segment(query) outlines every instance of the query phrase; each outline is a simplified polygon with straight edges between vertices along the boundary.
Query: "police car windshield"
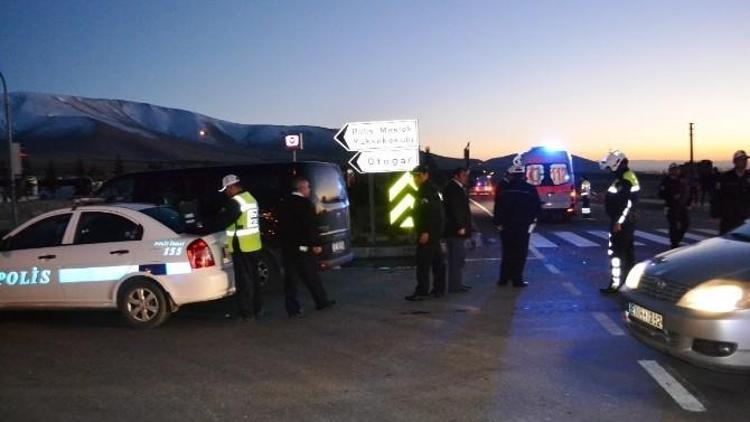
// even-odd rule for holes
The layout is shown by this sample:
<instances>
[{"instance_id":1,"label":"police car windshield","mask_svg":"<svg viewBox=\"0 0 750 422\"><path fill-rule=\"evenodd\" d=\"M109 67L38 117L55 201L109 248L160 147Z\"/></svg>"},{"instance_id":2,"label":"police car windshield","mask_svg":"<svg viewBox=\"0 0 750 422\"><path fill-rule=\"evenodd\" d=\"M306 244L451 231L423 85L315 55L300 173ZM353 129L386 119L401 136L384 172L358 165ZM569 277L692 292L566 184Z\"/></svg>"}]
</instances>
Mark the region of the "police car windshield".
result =
<instances>
[{"instance_id":1,"label":"police car windshield","mask_svg":"<svg viewBox=\"0 0 750 422\"><path fill-rule=\"evenodd\" d=\"M150 208L142 209L141 212L153 218L169 228L178 234L186 233L187 229L184 220L177 210L169 207L154 207Z\"/></svg>"}]
</instances>

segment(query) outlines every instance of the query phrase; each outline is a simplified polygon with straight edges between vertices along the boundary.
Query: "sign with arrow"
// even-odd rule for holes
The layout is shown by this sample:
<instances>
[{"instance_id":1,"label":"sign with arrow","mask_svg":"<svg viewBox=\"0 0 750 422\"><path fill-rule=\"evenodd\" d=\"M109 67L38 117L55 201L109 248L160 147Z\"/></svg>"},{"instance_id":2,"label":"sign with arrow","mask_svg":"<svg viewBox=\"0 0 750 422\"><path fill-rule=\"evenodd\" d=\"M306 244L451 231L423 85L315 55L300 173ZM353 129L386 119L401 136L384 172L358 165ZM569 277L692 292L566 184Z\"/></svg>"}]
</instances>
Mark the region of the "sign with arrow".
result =
<instances>
[{"instance_id":1,"label":"sign with arrow","mask_svg":"<svg viewBox=\"0 0 750 422\"><path fill-rule=\"evenodd\" d=\"M404 150L380 151L366 151L358 152L349 162L352 168L361 173L382 173L404 171L409 171L419 164L419 149L406 149Z\"/></svg>"},{"instance_id":2,"label":"sign with arrow","mask_svg":"<svg viewBox=\"0 0 750 422\"><path fill-rule=\"evenodd\" d=\"M419 149L418 125L416 120L401 120L395 121L354 122L345 124L333 138L348 151L376 151L404 149Z\"/></svg>"}]
</instances>

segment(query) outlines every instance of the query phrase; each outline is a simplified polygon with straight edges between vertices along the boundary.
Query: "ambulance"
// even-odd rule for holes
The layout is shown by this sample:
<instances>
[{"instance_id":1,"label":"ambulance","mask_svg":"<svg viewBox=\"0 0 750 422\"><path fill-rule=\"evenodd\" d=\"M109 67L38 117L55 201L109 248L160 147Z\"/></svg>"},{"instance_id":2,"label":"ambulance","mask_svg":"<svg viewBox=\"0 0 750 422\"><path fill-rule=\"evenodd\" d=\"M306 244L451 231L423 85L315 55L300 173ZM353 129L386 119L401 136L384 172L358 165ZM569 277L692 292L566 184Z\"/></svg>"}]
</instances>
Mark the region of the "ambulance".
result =
<instances>
[{"instance_id":1,"label":"ambulance","mask_svg":"<svg viewBox=\"0 0 750 422\"><path fill-rule=\"evenodd\" d=\"M78 205L45 213L21 225L3 237L0 243L0 309L118 309L128 325L140 328L156 327L166 321L171 314L186 304L217 299L233 294L235 290L231 260L224 251L225 234L192 235L186 232L183 216L172 207L135 203Z\"/></svg>"},{"instance_id":2,"label":"ambulance","mask_svg":"<svg viewBox=\"0 0 750 422\"><path fill-rule=\"evenodd\" d=\"M522 154L523 162L526 169L526 178L529 183L535 186L542 202L543 213L548 216L569 219L575 215L577 196L572 157L567 151L551 147L534 147Z\"/></svg>"}]
</instances>

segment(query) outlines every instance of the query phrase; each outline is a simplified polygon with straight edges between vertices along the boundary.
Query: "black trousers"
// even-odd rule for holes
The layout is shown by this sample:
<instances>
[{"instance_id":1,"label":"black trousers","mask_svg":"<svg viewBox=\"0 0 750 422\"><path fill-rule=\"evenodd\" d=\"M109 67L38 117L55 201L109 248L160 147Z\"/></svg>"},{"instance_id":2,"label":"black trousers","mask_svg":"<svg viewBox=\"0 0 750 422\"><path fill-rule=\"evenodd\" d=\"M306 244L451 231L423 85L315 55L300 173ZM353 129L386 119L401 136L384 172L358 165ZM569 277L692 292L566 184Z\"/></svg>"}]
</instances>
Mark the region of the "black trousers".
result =
<instances>
[{"instance_id":1,"label":"black trousers","mask_svg":"<svg viewBox=\"0 0 750 422\"><path fill-rule=\"evenodd\" d=\"M500 273L500 277L497 283L504 284L510 282L517 284L523 282L523 274L527 259L528 254L530 233L529 235L529 225L522 225L518 226L505 226L500 233L502 246L502 257Z\"/></svg>"},{"instance_id":2,"label":"black trousers","mask_svg":"<svg viewBox=\"0 0 750 422\"><path fill-rule=\"evenodd\" d=\"M464 285L463 280L463 273L465 265L466 253L465 245L466 239L461 237L452 237L446 239L448 252L448 286L449 290L455 290L460 288Z\"/></svg>"},{"instance_id":3,"label":"black trousers","mask_svg":"<svg viewBox=\"0 0 750 422\"><path fill-rule=\"evenodd\" d=\"M689 212L686 208L680 208L670 207L667 212L667 218L669 226L669 232L671 247L676 249L680 245L690 225Z\"/></svg>"},{"instance_id":4,"label":"black trousers","mask_svg":"<svg viewBox=\"0 0 750 422\"><path fill-rule=\"evenodd\" d=\"M317 307L325 306L328 302L328 298L318 271L319 264L317 258L312 254L299 251L291 251L287 250L282 252L282 256L285 274L284 280L285 306L288 313L292 315L300 312L301 307L297 297L297 287L300 280L309 291Z\"/></svg>"},{"instance_id":5,"label":"black trousers","mask_svg":"<svg viewBox=\"0 0 750 422\"><path fill-rule=\"evenodd\" d=\"M234 271L234 278L236 291L235 294L238 311L240 315L249 317L259 313L262 309L262 298L260 288L260 281L258 273L258 263L257 252L239 252L236 246L232 255Z\"/></svg>"},{"instance_id":6,"label":"black trousers","mask_svg":"<svg viewBox=\"0 0 750 422\"><path fill-rule=\"evenodd\" d=\"M427 295L430 291L430 272L432 269L433 281L433 288L432 292L444 293L446 285L446 275L445 258L439 241L431 241L423 245L417 244L416 257L417 265L416 269L417 283L415 293L419 295Z\"/></svg>"},{"instance_id":7,"label":"black trousers","mask_svg":"<svg viewBox=\"0 0 750 422\"><path fill-rule=\"evenodd\" d=\"M581 198L581 202L582 214L583 218L591 218L591 210L590 199L589 195L582 195Z\"/></svg>"},{"instance_id":8,"label":"black trousers","mask_svg":"<svg viewBox=\"0 0 750 422\"><path fill-rule=\"evenodd\" d=\"M627 222L621 225L621 230L617 233L613 232L614 222L610 231L610 236L608 254L610 262L610 287L615 288L619 288L624 281L630 271L635 264L634 245L634 239L635 225L631 222Z\"/></svg>"}]
</instances>

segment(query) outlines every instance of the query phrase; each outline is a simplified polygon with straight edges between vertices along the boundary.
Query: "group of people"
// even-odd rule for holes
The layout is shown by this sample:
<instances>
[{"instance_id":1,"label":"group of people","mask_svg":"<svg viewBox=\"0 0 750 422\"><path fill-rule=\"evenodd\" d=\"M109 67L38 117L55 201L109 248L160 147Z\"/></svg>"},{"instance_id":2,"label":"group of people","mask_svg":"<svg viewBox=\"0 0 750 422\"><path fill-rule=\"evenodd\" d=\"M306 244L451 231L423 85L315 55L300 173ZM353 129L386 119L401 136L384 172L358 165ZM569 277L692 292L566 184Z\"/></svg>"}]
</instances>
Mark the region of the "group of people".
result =
<instances>
[{"instance_id":1,"label":"group of people","mask_svg":"<svg viewBox=\"0 0 750 422\"><path fill-rule=\"evenodd\" d=\"M418 188L414 211L415 231L417 235L416 268L417 284L413 293L404 298L410 302L443 297L446 292L453 293L467 292L472 288L462 280L466 254L465 244L473 229L468 192L469 172L468 168L459 168L454 171L451 179L440 192L430 178L430 171L427 166L421 165L412 171ZM493 221L501 236L503 257L497 284L501 286L511 284L515 287L524 287L529 284L522 277L528 253L529 238L541 209L542 203L534 186L525 181L525 169L520 156L516 156L496 194ZM440 244L445 239L448 266L446 287L446 257ZM432 275L432 289L430 283L430 275Z\"/></svg>"},{"instance_id":2,"label":"group of people","mask_svg":"<svg viewBox=\"0 0 750 422\"><path fill-rule=\"evenodd\" d=\"M309 199L311 190L309 181L298 176L292 182L290 189L291 193L280 202L278 215L284 276L285 306L290 319L302 317L302 309L297 296L297 286L300 281L308 288L318 310L326 309L334 305L335 301L329 299L325 290L318 272L318 264L316 256L322 254L322 246L315 222L315 213L313 205ZM217 215L215 222L216 226L226 230L226 246L232 257L236 292L237 313L228 315L243 320L257 320L263 318L263 306L260 281L258 270L259 255L262 249L258 203L251 193L245 190L236 175L231 174L223 177L221 191L230 199Z\"/></svg>"}]
</instances>

